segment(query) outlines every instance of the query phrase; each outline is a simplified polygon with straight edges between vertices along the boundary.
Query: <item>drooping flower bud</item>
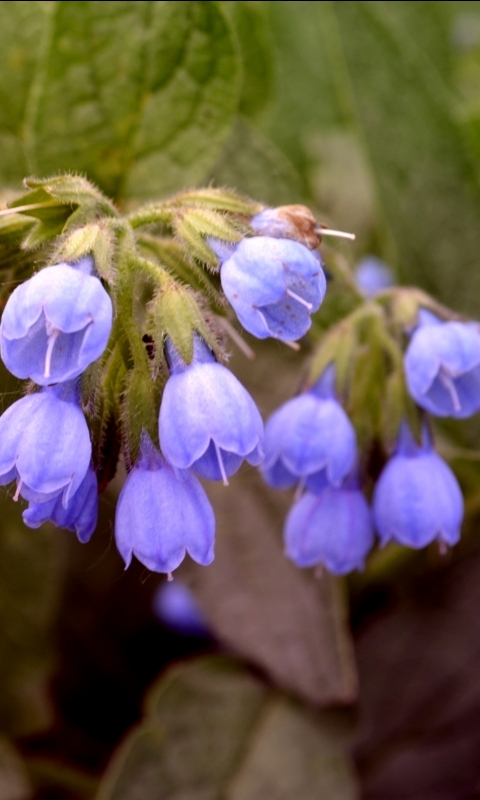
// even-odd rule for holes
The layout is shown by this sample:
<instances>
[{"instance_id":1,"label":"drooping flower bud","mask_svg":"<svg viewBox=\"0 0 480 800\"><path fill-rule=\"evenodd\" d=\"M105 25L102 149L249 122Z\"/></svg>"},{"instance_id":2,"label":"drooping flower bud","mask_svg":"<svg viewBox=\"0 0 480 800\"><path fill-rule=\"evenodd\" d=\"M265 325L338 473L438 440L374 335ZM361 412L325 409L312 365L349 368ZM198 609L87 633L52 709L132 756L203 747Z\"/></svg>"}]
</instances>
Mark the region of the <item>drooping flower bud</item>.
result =
<instances>
[{"instance_id":1,"label":"drooping flower bud","mask_svg":"<svg viewBox=\"0 0 480 800\"><path fill-rule=\"evenodd\" d=\"M94 470L90 466L83 480L74 495L70 498L65 508L60 495L44 503L31 503L22 515L24 523L31 528L37 528L48 520L58 527L67 529L75 532L80 542L85 543L89 541L97 525L98 511L98 485Z\"/></svg>"},{"instance_id":2,"label":"drooping flower bud","mask_svg":"<svg viewBox=\"0 0 480 800\"><path fill-rule=\"evenodd\" d=\"M0 486L17 479L17 494L34 503L42 503L61 495L65 509L82 482L89 467L92 451L89 430L78 401L76 381L43 388L39 393L26 396L12 404L0 418Z\"/></svg>"},{"instance_id":3,"label":"drooping flower bud","mask_svg":"<svg viewBox=\"0 0 480 800\"><path fill-rule=\"evenodd\" d=\"M422 548L436 539L447 545L454 545L459 539L464 507L460 487L451 469L433 450L428 432L424 428L422 445L416 443L407 424L403 423L398 441L396 452L387 464L380 476L374 492L373 507L375 524L383 545L392 540L414 548Z\"/></svg>"},{"instance_id":4,"label":"drooping flower bud","mask_svg":"<svg viewBox=\"0 0 480 800\"><path fill-rule=\"evenodd\" d=\"M280 407L268 420L265 430L265 459L261 467L263 476L268 484L279 489L288 488L300 482L310 491L317 493L326 485L339 486L353 467L356 455L356 438L355 431L345 412L335 397L333 367L328 367L312 390L290 400Z\"/></svg>"},{"instance_id":5,"label":"drooping flower bud","mask_svg":"<svg viewBox=\"0 0 480 800\"><path fill-rule=\"evenodd\" d=\"M194 355L191 364L186 365L173 345L167 339L167 353L171 374L164 391L159 418L160 444L165 458L175 467L185 469L190 467L201 476L211 480L225 480L238 470L244 459L257 466L263 458L263 423L254 401L235 376L226 368L217 362L205 342L195 333L194 338Z\"/></svg>"},{"instance_id":6,"label":"drooping flower bud","mask_svg":"<svg viewBox=\"0 0 480 800\"><path fill-rule=\"evenodd\" d=\"M110 298L99 279L89 273L93 265L93 260L87 257L76 266L64 263L45 268L16 288L7 302L2 317L0 329L0 348L1 356L9 371L19 378L28 378L43 386L74 379L104 352L111 331L113 310Z\"/></svg>"},{"instance_id":7,"label":"drooping flower bud","mask_svg":"<svg viewBox=\"0 0 480 800\"><path fill-rule=\"evenodd\" d=\"M366 558L374 543L374 536L371 512L365 497L361 491L356 480L352 478L339 487L326 486L318 495L307 492L291 509L286 520L284 535L287 556L301 567L308 567L322 565L335 574L346 574L355 569L362 569Z\"/></svg>"},{"instance_id":8,"label":"drooping flower bud","mask_svg":"<svg viewBox=\"0 0 480 800\"><path fill-rule=\"evenodd\" d=\"M480 326L474 323L444 322L430 312L422 310L419 315L419 326L413 334L405 356L405 370L408 389L415 402L435 416L463 418L471 416L480 409Z\"/></svg>"},{"instance_id":9,"label":"drooping flower bud","mask_svg":"<svg viewBox=\"0 0 480 800\"><path fill-rule=\"evenodd\" d=\"M213 561L215 522L213 511L204 490L198 480L189 472L175 470L169 465L154 446L148 436L144 433L139 459L128 476L118 499L115 522L115 536L118 549L128 568L133 555L151 571L170 573L178 567L187 553L199 564L208 565Z\"/></svg>"},{"instance_id":10,"label":"drooping flower bud","mask_svg":"<svg viewBox=\"0 0 480 800\"><path fill-rule=\"evenodd\" d=\"M242 239L229 256L229 249L222 242L218 247L212 239L209 243L223 262L220 273L222 287L239 320L245 329L258 338L262 339L270 337L291 342L302 337L310 327L312 313L318 310L324 298L326 290L326 281L319 255L296 241L265 236Z\"/></svg>"}]
</instances>

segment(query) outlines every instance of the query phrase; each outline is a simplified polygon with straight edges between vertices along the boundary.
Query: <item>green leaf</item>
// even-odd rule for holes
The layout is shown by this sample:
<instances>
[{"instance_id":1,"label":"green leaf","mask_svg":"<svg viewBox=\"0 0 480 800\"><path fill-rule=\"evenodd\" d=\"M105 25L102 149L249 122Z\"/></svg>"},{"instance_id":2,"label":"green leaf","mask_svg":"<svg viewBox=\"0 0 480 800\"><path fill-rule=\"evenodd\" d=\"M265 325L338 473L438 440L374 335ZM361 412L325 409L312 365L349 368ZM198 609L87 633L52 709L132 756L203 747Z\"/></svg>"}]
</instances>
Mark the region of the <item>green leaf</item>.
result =
<instances>
[{"instance_id":1,"label":"green leaf","mask_svg":"<svg viewBox=\"0 0 480 800\"><path fill-rule=\"evenodd\" d=\"M480 193L473 164L465 147L463 135L454 118L452 98L435 67L397 19L393 20L384 2L349 2L318 3L327 16L333 8L338 46L332 56L331 67L337 81L351 97L351 107L361 131L375 175L381 200L404 281L418 282L440 298L472 314L480 312L480 274L477 267L480 248ZM319 18L318 31L320 37L321 26Z\"/></svg>"},{"instance_id":2,"label":"green leaf","mask_svg":"<svg viewBox=\"0 0 480 800\"><path fill-rule=\"evenodd\" d=\"M273 48L273 42L270 31L269 21L266 14L265 4L249 0L240 0L236 2L226 2L222 5L229 14L239 41L242 64L243 79L239 111L249 118L255 118L262 114L271 99L274 81Z\"/></svg>"},{"instance_id":3,"label":"green leaf","mask_svg":"<svg viewBox=\"0 0 480 800\"><path fill-rule=\"evenodd\" d=\"M174 191L201 180L214 161L230 129L238 103L239 87L238 54L226 19L218 2L149 2L142 0L119 2L1 2L2 28L5 38L0 57L0 74L8 76L8 92L0 94L0 126L10 158L3 160L2 179L17 182L25 172L47 173L76 170L83 172L116 198L127 195L147 197ZM13 68L14 90L9 76Z\"/></svg>"},{"instance_id":4,"label":"green leaf","mask_svg":"<svg viewBox=\"0 0 480 800\"><path fill-rule=\"evenodd\" d=\"M211 178L218 185L230 186L268 205L276 206L305 200L305 193L299 176L294 167L272 141L259 132L245 119L240 118L235 127L212 171Z\"/></svg>"},{"instance_id":5,"label":"green leaf","mask_svg":"<svg viewBox=\"0 0 480 800\"><path fill-rule=\"evenodd\" d=\"M300 569L284 556L281 530L293 499L292 494L273 490L265 485L258 471L246 466L232 480L232 486L227 489L217 484L209 484L206 488L215 510L217 529L215 561L205 570L186 559L178 573L190 586L216 635L232 652L259 666L275 684L318 706L327 704L352 702L356 695L356 674L340 582L326 572L317 580L312 571ZM232 360L232 369L249 390L265 416L296 393L302 375L299 354L282 347L278 342L255 342L256 360L248 361L242 356Z\"/></svg>"},{"instance_id":6,"label":"green leaf","mask_svg":"<svg viewBox=\"0 0 480 800\"><path fill-rule=\"evenodd\" d=\"M166 800L175 796L194 800L213 800L221 797L225 800L313 800L354 800L357 796L355 779L344 751L342 723L333 715L313 715L289 700L271 692L256 678L229 659L217 657L201 659L174 668L152 689L147 705L146 719L127 739L114 758L99 791L98 800Z\"/></svg>"}]
</instances>

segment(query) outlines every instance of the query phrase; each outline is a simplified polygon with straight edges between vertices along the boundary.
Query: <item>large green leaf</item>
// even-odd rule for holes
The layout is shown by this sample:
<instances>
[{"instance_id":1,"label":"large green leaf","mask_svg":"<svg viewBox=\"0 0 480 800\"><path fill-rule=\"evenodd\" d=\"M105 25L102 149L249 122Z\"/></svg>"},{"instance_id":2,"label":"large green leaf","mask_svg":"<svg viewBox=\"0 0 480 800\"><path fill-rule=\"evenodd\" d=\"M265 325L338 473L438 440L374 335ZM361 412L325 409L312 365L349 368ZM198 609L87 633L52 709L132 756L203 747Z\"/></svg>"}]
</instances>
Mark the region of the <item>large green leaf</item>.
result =
<instances>
[{"instance_id":1,"label":"large green leaf","mask_svg":"<svg viewBox=\"0 0 480 800\"><path fill-rule=\"evenodd\" d=\"M245 118L239 118L212 171L211 178L217 185L231 187L269 205L275 206L301 201L305 196L298 173L289 161L270 139L263 135Z\"/></svg>"},{"instance_id":2,"label":"large green leaf","mask_svg":"<svg viewBox=\"0 0 480 800\"><path fill-rule=\"evenodd\" d=\"M440 74L397 18L386 10L387 2L338 2L317 4L319 12L318 24L319 48L323 19L332 27L332 20L337 20L336 36L340 38L330 63L332 72L350 95L353 112L375 174L380 202L386 217L404 280L421 284L440 298L472 314L480 312L480 272L477 267L480 248L480 193L473 164L466 149L462 134L453 116L453 103Z\"/></svg>"},{"instance_id":3,"label":"large green leaf","mask_svg":"<svg viewBox=\"0 0 480 800\"><path fill-rule=\"evenodd\" d=\"M98 800L166 800L173 797L185 800L307 800L354 800L357 796L356 782L346 755L341 722L334 714L315 715L282 696L269 692L261 682L234 662L222 657L198 660L175 668L153 688L148 702L146 719L127 739L114 758L98 794Z\"/></svg>"},{"instance_id":4,"label":"large green leaf","mask_svg":"<svg viewBox=\"0 0 480 800\"><path fill-rule=\"evenodd\" d=\"M0 16L3 31L0 70L4 88L0 94L0 137L8 156L2 163L1 176L6 181L18 181L26 172L46 173L61 170L81 170L113 196L135 195L143 197L170 192L201 180L211 166L231 126L238 102L239 88L238 55L227 21L218 2L147 2L143 0L107 2L59 2L0 2Z\"/></svg>"}]
</instances>

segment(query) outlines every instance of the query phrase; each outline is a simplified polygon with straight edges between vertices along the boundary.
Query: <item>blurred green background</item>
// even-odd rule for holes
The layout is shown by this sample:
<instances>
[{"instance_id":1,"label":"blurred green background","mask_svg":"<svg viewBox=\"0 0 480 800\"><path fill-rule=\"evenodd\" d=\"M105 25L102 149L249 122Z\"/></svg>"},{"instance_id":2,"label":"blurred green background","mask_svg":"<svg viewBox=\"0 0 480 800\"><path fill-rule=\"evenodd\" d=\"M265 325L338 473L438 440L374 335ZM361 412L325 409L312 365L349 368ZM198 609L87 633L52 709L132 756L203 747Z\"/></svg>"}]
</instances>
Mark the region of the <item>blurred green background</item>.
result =
<instances>
[{"instance_id":1,"label":"blurred green background","mask_svg":"<svg viewBox=\"0 0 480 800\"><path fill-rule=\"evenodd\" d=\"M80 546L70 534L45 527L33 532L22 527L20 512L4 489L0 524L0 800L354 800L466 800L480 797L480 549L476 531L480 506L479 460L480 428L476 419L447 430L469 454L451 451L466 494L468 514L462 543L444 559L432 548L416 554L390 548L372 559L366 572L345 583L299 571L282 556L281 526L291 498L266 490L251 469L242 471L229 490L211 489L218 520L217 558L208 570L186 563L179 572L192 588L213 630L212 640L183 637L161 626L152 612L152 596L162 578L134 565L126 574L112 541L112 517L119 478L104 496L99 528L90 545ZM270 205L303 201L332 226L356 232L357 240L340 248L351 263L369 251L391 264L400 283L417 283L456 311L480 318L480 2L393 1L385 2L143 2L9 2L0 2L0 192L5 203L21 190L22 177L72 171L87 175L123 207L206 182L233 187ZM303 358L276 343L253 343L257 353L253 367L235 356L232 364L266 415L297 389ZM2 400L5 408L20 390L16 381L2 372ZM163 675L167 665L194 654L196 658Z\"/></svg>"}]
</instances>

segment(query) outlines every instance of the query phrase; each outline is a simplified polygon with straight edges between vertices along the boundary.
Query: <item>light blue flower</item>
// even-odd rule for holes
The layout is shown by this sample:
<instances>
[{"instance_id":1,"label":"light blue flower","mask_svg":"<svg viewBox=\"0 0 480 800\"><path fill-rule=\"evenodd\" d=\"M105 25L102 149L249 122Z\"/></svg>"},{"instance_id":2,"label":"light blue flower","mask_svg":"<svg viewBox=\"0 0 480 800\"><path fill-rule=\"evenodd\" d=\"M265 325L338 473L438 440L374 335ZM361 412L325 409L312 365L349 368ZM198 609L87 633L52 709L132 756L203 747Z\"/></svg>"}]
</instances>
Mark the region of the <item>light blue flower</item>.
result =
<instances>
[{"instance_id":1,"label":"light blue flower","mask_svg":"<svg viewBox=\"0 0 480 800\"><path fill-rule=\"evenodd\" d=\"M443 322L429 312L422 311L419 316L420 325L413 334L405 355L404 363L408 390L417 404L435 416L463 418L470 416L480 410L480 327L473 323Z\"/></svg>"},{"instance_id":2,"label":"light blue flower","mask_svg":"<svg viewBox=\"0 0 480 800\"><path fill-rule=\"evenodd\" d=\"M20 495L31 502L42 503L61 495L63 504L66 507L84 479L91 460L91 444L89 431L83 414L79 406L76 381L42 389L39 393L28 395L11 405L0 418L0 485L4 485L14 480L18 480L16 496Z\"/></svg>"},{"instance_id":3,"label":"light blue flower","mask_svg":"<svg viewBox=\"0 0 480 800\"><path fill-rule=\"evenodd\" d=\"M350 478L339 488L327 486L318 495L307 492L291 509L286 520L284 535L285 539L286 555L300 567L309 567L321 564L334 574L345 574L355 569L362 569L366 558L374 543L374 533L370 509L364 496L355 480Z\"/></svg>"},{"instance_id":4,"label":"light blue flower","mask_svg":"<svg viewBox=\"0 0 480 800\"><path fill-rule=\"evenodd\" d=\"M153 609L156 616L167 626L181 634L189 636L199 636L206 637L210 633L207 622L190 589L177 577L174 581L164 581L155 592L153 600Z\"/></svg>"},{"instance_id":5,"label":"light blue flower","mask_svg":"<svg viewBox=\"0 0 480 800\"><path fill-rule=\"evenodd\" d=\"M317 493L327 485L339 486L353 467L356 456L356 437L354 429L346 414L334 396L334 367L329 367L311 390L285 403L269 419L265 428L265 458L261 467L263 476L269 485L279 489L288 488L300 482L310 491Z\"/></svg>"},{"instance_id":6,"label":"light blue flower","mask_svg":"<svg viewBox=\"0 0 480 800\"><path fill-rule=\"evenodd\" d=\"M358 286L367 296L372 297L383 290L395 285L395 278L390 268L383 261L372 255L367 255L359 261L355 269L355 279Z\"/></svg>"},{"instance_id":7,"label":"light blue flower","mask_svg":"<svg viewBox=\"0 0 480 800\"><path fill-rule=\"evenodd\" d=\"M3 313L0 328L0 350L2 359L9 370L20 379L29 378L38 384L45 385L67 381L79 375L102 354L107 344L112 324L112 301L98 278L85 271L85 264L94 262L90 259L83 259L80 268L63 263L45 268L16 288L8 300Z\"/></svg>"},{"instance_id":8,"label":"light blue flower","mask_svg":"<svg viewBox=\"0 0 480 800\"><path fill-rule=\"evenodd\" d=\"M416 443L405 422L401 430L395 455L390 459L380 476L374 492L373 507L375 524L383 545L391 540L415 548L421 548L436 539L447 545L454 545L459 539L464 507L462 495L457 480L448 465L433 451L428 433L424 429L422 445Z\"/></svg>"},{"instance_id":9,"label":"light blue flower","mask_svg":"<svg viewBox=\"0 0 480 800\"><path fill-rule=\"evenodd\" d=\"M177 471L170 466L155 448L148 436L144 433L140 457L127 478L120 494L116 509L115 536L118 549L128 568L133 555L151 571L171 573L178 567L187 553L198 563L208 566L214 559L214 547L215 519L210 503L199 481L189 471Z\"/></svg>"},{"instance_id":10,"label":"light blue flower","mask_svg":"<svg viewBox=\"0 0 480 800\"><path fill-rule=\"evenodd\" d=\"M191 364L187 365L182 361L171 342L167 342L166 349L171 375L165 387L159 415L159 430L162 452L169 463L178 468L184 469L191 468L205 479L227 481L227 477L235 473L245 458L251 464L258 465L263 457L263 423L255 403L247 391L230 371L215 361L213 354L203 340L196 334L194 341L194 356Z\"/></svg>"},{"instance_id":11,"label":"light blue flower","mask_svg":"<svg viewBox=\"0 0 480 800\"><path fill-rule=\"evenodd\" d=\"M217 248L213 239L208 242L223 261L220 274L222 287L238 318L245 329L260 339L271 337L286 341L292 341L304 336L311 324L310 314L318 310L325 296L326 281L319 255L296 241L265 236L242 239L229 256L220 242Z\"/></svg>"},{"instance_id":12,"label":"light blue flower","mask_svg":"<svg viewBox=\"0 0 480 800\"><path fill-rule=\"evenodd\" d=\"M61 495L43 503L30 503L29 507L23 512L23 521L29 528L38 528L48 520L58 527L67 529L75 532L80 542L84 543L88 542L96 528L98 516L98 486L95 474L90 465L81 484L73 496L71 496L66 507L62 503Z\"/></svg>"}]
</instances>

